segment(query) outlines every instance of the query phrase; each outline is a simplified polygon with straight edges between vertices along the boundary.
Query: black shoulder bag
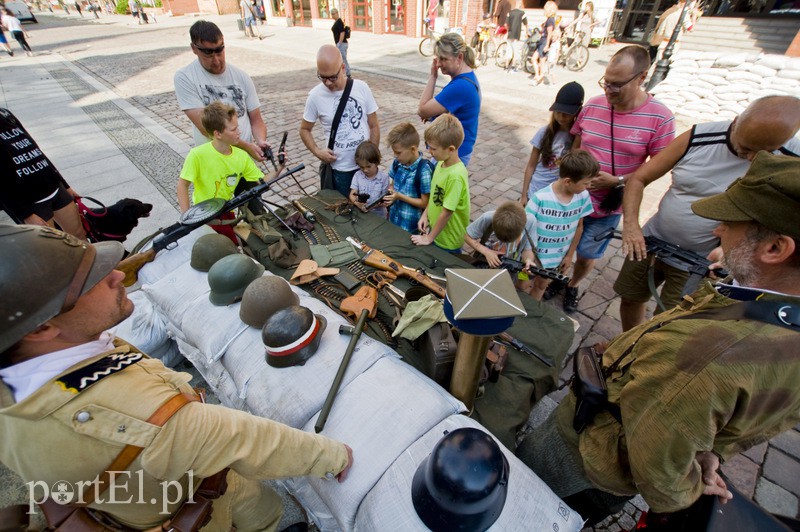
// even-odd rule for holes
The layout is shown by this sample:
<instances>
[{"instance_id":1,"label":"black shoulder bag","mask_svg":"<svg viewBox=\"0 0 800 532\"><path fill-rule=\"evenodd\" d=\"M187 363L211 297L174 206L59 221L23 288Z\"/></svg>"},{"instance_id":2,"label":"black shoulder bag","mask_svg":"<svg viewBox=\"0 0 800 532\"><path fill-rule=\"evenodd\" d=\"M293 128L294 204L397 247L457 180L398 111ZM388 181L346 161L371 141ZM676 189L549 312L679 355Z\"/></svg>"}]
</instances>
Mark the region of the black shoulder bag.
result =
<instances>
[{"instance_id":1,"label":"black shoulder bag","mask_svg":"<svg viewBox=\"0 0 800 532\"><path fill-rule=\"evenodd\" d=\"M579 434L591 423L597 414L606 410L621 424L621 413L619 405L609 402L606 380L619 366L622 360L629 354L644 335L658 329L664 325L681 319L744 320L758 321L800 332L800 308L785 302L769 301L747 301L685 315L658 323L648 329L632 344L604 371L601 366L600 356L593 347L580 348L574 358L574 376L572 382L572 390L576 397L576 408L573 420L573 428Z\"/></svg>"},{"instance_id":2,"label":"black shoulder bag","mask_svg":"<svg viewBox=\"0 0 800 532\"><path fill-rule=\"evenodd\" d=\"M353 80L348 78L332 123L327 149L333 150L337 130L351 91ZM319 167L320 183L320 189L335 189L332 164L322 161Z\"/></svg>"}]
</instances>

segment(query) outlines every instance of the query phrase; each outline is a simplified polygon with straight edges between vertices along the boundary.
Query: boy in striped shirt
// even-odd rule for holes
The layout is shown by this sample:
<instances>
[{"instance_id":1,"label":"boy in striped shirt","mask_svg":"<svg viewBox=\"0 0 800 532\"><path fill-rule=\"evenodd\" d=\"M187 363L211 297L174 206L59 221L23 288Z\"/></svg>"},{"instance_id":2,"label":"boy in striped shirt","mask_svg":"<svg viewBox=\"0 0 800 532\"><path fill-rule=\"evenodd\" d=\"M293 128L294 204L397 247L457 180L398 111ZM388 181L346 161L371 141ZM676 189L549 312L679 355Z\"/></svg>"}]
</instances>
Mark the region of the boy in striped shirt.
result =
<instances>
[{"instance_id":1,"label":"boy in striped shirt","mask_svg":"<svg viewBox=\"0 0 800 532\"><path fill-rule=\"evenodd\" d=\"M535 232L531 237L536 242L537 256L543 268L554 268L563 273L569 272L582 231L584 217L593 213L593 207L587 188L591 180L599 172L599 165L595 158L585 150L575 150L562 157L559 170L559 179L534 194L527 203L526 211L536 217ZM551 280L536 276L533 281L533 285L529 294L539 301Z\"/></svg>"}]
</instances>

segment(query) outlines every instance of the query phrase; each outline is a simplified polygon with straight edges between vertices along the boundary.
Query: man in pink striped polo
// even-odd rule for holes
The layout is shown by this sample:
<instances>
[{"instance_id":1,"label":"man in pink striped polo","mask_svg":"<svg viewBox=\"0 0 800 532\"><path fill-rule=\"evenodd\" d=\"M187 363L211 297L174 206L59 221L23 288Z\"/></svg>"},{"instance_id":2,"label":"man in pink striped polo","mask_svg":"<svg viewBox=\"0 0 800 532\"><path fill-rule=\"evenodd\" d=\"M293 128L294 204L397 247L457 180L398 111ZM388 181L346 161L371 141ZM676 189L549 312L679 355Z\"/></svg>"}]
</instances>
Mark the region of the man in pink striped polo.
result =
<instances>
[{"instance_id":1,"label":"man in pink striped polo","mask_svg":"<svg viewBox=\"0 0 800 532\"><path fill-rule=\"evenodd\" d=\"M602 257L609 241L595 241L595 236L609 228L617 226L621 217L621 204L626 176L640 167L645 161L668 145L675 135L674 117L670 110L642 89L650 62L648 52L644 47L633 45L620 49L610 60L603 77L598 82L605 94L590 99L584 106L571 130L575 138L572 149L588 150L598 160L601 170L610 174L593 178L589 189L595 212L584 220L584 228L577 250L577 257L571 279L564 296L564 309L570 313L578 308L578 285L591 271L596 260Z\"/></svg>"}]
</instances>

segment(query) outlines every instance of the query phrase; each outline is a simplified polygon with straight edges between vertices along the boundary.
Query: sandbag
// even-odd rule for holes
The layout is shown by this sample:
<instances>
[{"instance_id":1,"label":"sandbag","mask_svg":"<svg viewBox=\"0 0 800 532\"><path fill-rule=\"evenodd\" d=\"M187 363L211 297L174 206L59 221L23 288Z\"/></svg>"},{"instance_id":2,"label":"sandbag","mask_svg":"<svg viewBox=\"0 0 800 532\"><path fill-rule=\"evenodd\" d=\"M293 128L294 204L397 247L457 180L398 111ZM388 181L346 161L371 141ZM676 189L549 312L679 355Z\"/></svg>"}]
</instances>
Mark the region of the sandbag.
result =
<instances>
[{"instance_id":1,"label":"sandbag","mask_svg":"<svg viewBox=\"0 0 800 532\"><path fill-rule=\"evenodd\" d=\"M210 291L207 281L207 274L193 269L186 258L183 265L166 274L160 279L152 284L143 285L142 290L153 303L156 310L178 330L182 327L184 314L189 310L189 304L202 295L206 297ZM162 257L158 256L156 263L160 262Z\"/></svg>"},{"instance_id":2,"label":"sandbag","mask_svg":"<svg viewBox=\"0 0 800 532\"><path fill-rule=\"evenodd\" d=\"M729 71L725 78L733 83L739 81L750 82L756 85L760 85L763 77L757 74L752 72L742 71Z\"/></svg>"},{"instance_id":3,"label":"sandbag","mask_svg":"<svg viewBox=\"0 0 800 532\"><path fill-rule=\"evenodd\" d=\"M728 67L736 67L742 64L747 62L748 58L747 54L741 53L735 54L725 54L718 56L714 62L714 66L719 67L727 68Z\"/></svg>"},{"instance_id":4,"label":"sandbag","mask_svg":"<svg viewBox=\"0 0 800 532\"><path fill-rule=\"evenodd\" d=\"M730 85L715 87L714 94L720 97L724 94L737 93L748 93L755 90L760 90L759 86L742 81L731 82Z\"/></svg>"},{"instance_id":5,"label":"sandbag","mask_svg":"<svg viewBox=\"0 0 800 532\"><path fill-rule=\"evenodd\" d=\"M777 78L796 80L800 80L800 70L784 69L777 72Z\"/></svg>"},{"instance_id":6,"label":"sandbag","mask_svg":"<svg viewBox=\"0 0 800 532\"><path fill-rule=\"evenodd\" d=\"M716 87L730 84L729 81L723 75L711 74L698 74L697 79L711 84Z\"/></svg>"},{"instance_id":7,"label":"sandbag","mask_svg":"<svg viewBox=\"0 0 800 532\"><path fill-rule=\"evenodd\" d=\"M367 495L357 513L354 531L359 532L370 532L378 530L398 530L412 532L428 530L416 514L411 497L411 484L414 474L419 466L446 432L466 427L484 430L476 421L464 416L450 416L434 427L401 454ZM501 448L510 465L510 471L507 496L503 512L490 529L498 531L551 531L568 532L581 530L583 519L555 495L550 488L529 469L510 451L501 444Z\"/></svg>"},{"instance_id":8,"label":"sandbag","mask_svg":"<svg viewBox=\"0 0 800 532\"><path fill-rule=\"evenodd\" d=\"M726 101L746 101L748 97L748 94L744 92L734 92L730 93L726 93L717 95L721 100Z\"/></svg>"},{"instance_id":9,"label":"sandbag","mask_svg":"<svg viewBox=\"0 0 800 532\"><path fill-rule=\"evenodd\" d=\"M313 478L294 479L292 486L308 482L331 512L342 530L353 530L356 513L364 498L395 460L413 443L444 419L465 410L464 405L446 392L442 388L407 364L394 358L383 357L339 392L323 432L326 436L348 443L357 458L345 483L341 484ZM305 431L313 431L317 415L304 426Z\"/></svg>"},{"instance_id":10,"label":"sandbag","mask_svg":"<svg viewBox=\"0 0 800 532\"><path fill-rule=\"evenodd\" d=\"M699 68L697 73L700 75L709 75L722 77L726 77L729 72L728 68L712 68Z\"/></svg>"},{"instance_id":11,"label":"sandbag","mask_svg":"<svg viewBox=\"0 0 800 532\"><path fill-rule=\"evenodd\" d=\"M771 55L766 55L758 59L754 64L777 70L780 70L786 67L787 63L787 59L785 56L775 55L769 54Z\"/></svg>"},{"instance_id":12,"label":"sandbag","mask_svg":"<svg viewBox=\"0 0 800 532\"><path fill-rule=\"evenodd\" d=\"M128 294L128 298L134 303L134 310L132 315L110 330L113 334L133 345L151 357L160 359L167 366L175 366L182 358L177 346L169 336L164 318L155 310L151 301L142 291L138 290Z\"/></svg>"}]
</instances>

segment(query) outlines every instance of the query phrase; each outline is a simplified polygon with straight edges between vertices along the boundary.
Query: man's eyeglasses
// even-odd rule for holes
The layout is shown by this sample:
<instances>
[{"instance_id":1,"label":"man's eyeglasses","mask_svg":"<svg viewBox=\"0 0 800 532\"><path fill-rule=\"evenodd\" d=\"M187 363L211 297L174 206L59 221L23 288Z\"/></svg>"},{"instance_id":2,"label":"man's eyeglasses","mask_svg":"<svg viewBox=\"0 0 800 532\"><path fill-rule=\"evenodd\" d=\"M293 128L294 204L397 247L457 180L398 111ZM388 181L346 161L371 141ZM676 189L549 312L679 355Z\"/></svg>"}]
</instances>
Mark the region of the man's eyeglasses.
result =
<instances>
[{"instance_id":1,"label":"man's eyeglasses","mask_svg":"<svg viewBox=\"0 0 800 532\"><path fill-rule=\"evenodd\" d=\"M195 44L191 44L194 48L202 53L207 56L212 56L215 54L220 54L225 50L225 45L223 44L215 48L209 48L201 47Z\"/></svg>"},{"instance_id":2,"label":"man's eyeglasses","mask_svg":"<svg viewBox=\"0 0 800 532\"><path fill-rule=\"evenodd\" d=\"M644 71L640 71L627 81L620 83L607 83L604 77L602 77L598 80L598 84L600 88L606 91L613 92L619 92L624 87L639 77Z\"/></svg>"},{"instance_id":3,"label":"man's eyeglasses","mask_svg":"<svg viewBox=\"0 0 800 532\"><path fill-rule=\"evenodd\" d=\"M333 83L337 81L341 72L342 66L344 65L341 65L334 76L323 76L318 72L317 71L317 76L320 81Z\"/></svg>"}]
</instances>

